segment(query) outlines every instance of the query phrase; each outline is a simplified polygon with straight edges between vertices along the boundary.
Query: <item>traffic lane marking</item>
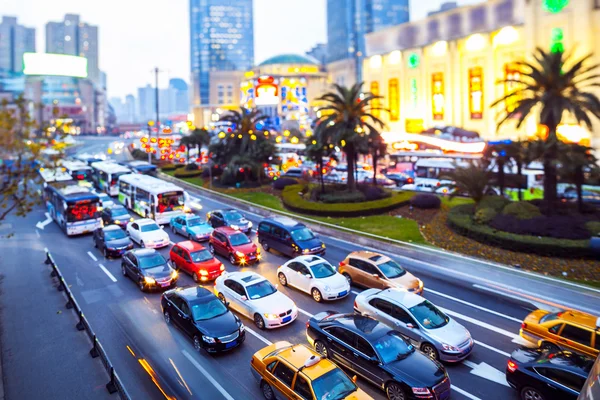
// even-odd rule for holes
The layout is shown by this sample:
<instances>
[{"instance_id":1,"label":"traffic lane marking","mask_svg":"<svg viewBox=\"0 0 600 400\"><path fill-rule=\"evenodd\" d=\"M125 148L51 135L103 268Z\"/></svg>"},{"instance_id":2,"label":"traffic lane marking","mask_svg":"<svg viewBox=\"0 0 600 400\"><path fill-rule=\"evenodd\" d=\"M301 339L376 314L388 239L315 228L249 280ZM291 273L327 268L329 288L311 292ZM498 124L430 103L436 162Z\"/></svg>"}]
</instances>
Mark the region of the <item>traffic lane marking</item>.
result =
<instances>
[{"instance_id":1,"label":"traffic lane marking","mask_svg":"<svg viewBox=\"0 0 600 400\"><path fill-rule=\"evenodd\" d=\"M518 335L503 329L487 323L465 315L457 312L452 311L448 309L444 308L438 306L437 308L443 312L449 315L454 317L468 322L507 337L512 340L520 336Z\"/></svg>"},{"instance_id":2,"label":"traffic lane marking","mask_svg":"<svg viewBox=\"0 0 600 400\"><path fill-rule=\"evenodd\" d=\"M541 299L534 296L523 293L515 289L510 289L497 286L491 287L475 284L474 283L473 287L505 297L512 298L510 299L518 298L532 305L537 308L544 309L553 312L559 311L565 308L567 308L560 304L554 299ZM576 306L571 308L577 308Z\"/></svg>"},{"instance_id":3,"label":"traffic lane marking","mask_svg":"<svg viewBox=\"0 0 600 400\"><path fill-rule=\"evenodd\" d=\"M212 376L209 372L200 365L186 350L182 350L182 353L204 376L223 396L226 400L235 400Z\"/></svg>"},{"instance_id":4,"label":"traffic lane marking","mask_svg":"<svg viewBox=\"0 0 600 400\"><path fill-rule=\"evenodd\" d=\"M99 261L98 260L91 251L88 251L87 253L90 258L95 262Z\"/></svg>"},{"instance_id":5,"label":"traffic lane marking","mask_svg":"<svg viewBox=\"0 0 600 400\"><path fill-rule=\"evenodd\" d=\"M510 357L510 354L480 341L478 340L473 339L474 343L475 343L480 346L497 353L501 355L506 357Z\"/></svg>"},{"instance_id":6,"label":"traffic lane marking","mask_svg":"<svg viewBox=\"0 0 600 400\"><path fill-rule=\"evenodd\" d=\"M452 384L451 387L452 389L466 397L472 400L481 400L480 398L469 393Z\"/></svg>"},{"instance_id":7,"label":"traffic lane marking","mask_svg":"<svg viewBox=\"0 0 600 400\"><path fill-rule=\"evenodd\" d=\"M117 282L117 280L108 270L104 265L100 264L99 265L99 266L104 272L113 282Z\"/></svg>"}]
</instances>

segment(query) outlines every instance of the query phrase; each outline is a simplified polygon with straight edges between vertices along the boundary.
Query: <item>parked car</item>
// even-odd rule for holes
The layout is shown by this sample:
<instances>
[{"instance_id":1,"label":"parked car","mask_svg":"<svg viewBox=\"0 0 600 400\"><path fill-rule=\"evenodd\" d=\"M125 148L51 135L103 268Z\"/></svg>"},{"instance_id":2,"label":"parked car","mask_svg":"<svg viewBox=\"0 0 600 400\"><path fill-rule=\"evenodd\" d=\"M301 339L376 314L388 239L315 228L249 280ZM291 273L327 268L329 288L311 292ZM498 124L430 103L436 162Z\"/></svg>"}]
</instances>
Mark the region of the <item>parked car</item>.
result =
<instances>
[{"instance_id":1,"label":"parked car","mask_svg":"<svg viewBox=\"0 0 600 400\"><path fill-rule=\"evenodd\" d=\"M258 240L265 251L276 250L281 253L291 257L295 257L299 255L319 255L324 256L326 251L326 246L314 233L303 224L286 217L274 217L265 219L260 222L257 230Z\"/></svg>"},{"instance_id":2,"label":"parked car","mask_svg":"<svg viewBox=\"0 0 600 400\"><path fill-rule=\"evenodd\" d=\"M553 352L541 349L529 349L521 348L513 352L507 364L506 373L506 379L509 385L518 391L520 399L525 400L577 400L594 363L595 359L566 351Z\"/></svg>"},{"instance_id":3,"label":"parked car","mask_svg":"<svg viewBox=\"0 0 600 400\"><path fill-rule=\"evenodd\" d=\"M282 177L286 177L300 179L309 179L310 177L309 170L304 168L293 167L286 170L284 174L281 175Z\"/></svg>"},{"instance_id":4,"label":"parked car","mask_svg":"<svg viewBox=\"0 0 600 400\"><path fill-rule=\"evenodd\" d=\"M311 295L315 301L320 302L324 300L334 300L346 297L350 292L350 286L345 277L338 273L335 268L326 260L318 256L299 256L285 263L277 269L277 274L279 281L282 286L292 286Z\"/></svg>"},{"instance_id":5,"label":"parked car","mask_svg":"<svg viewBox=\"0 0 600 400\"><path fill-rule=\"evenodd\" d=\"M178 272L171 267L166 259L158 252L154 249L133 249L125 253L122 259L121 268L124 277L128 277L138 284L141 291L174 287L178 279Z\"/></svg>"},{"instance_id":6,"label":"parked car","mask_svg":"<svg viewBox=\"0 0 600 400\"><path fill-rule=\"evenodd\" d=\"M127 232L133 241L143 248L160 248L168 246L170 243L169 235L152 219L141 219L130 222L127 226Z\"/></svg>"},{"instance_id":7,"label":"parked car","mask_svg":"<svg viewBox=\"0 0 600 400\"><path fill-rule=\"evenodd\" d=\"M371 398L358 387L355 382L346 375L343 370L330 361L322 358L315 352L304 345L293 345L285 340L271 344L253 354L250 364L252 373L259 384L264 397L269 400L277 398L294 399L315 399L358 400Z\"/></svg>"},{"instance_id":8,"label":"parked car","mask_svg":"<svg viewBox=\"0 0 600 400\"><path fill-rule=\"evenodd\" d=\"M432 358L446 362L456 362L461 361L470 355L474 347L474 342L468 330L463 326L444 313L429 301L418 295L399 289L369 289L357 295L354 304L354 310L360 314L370 316L400 332L411 344Z\"/></svg>"},{"instance_id":9,"label":"parked car","mask_svg":"<svg viewBox=\"0 0 600 400\"><path fill-rule=\"evenodd\" d=\"M339 272L346 277L350 284L356 284L364 287L381 289L390 288L397 288L404 289L421 295L424 287L423 282L414 276L392 259L382 254L368 251L357 251L349 254L339 265Z\"/></svg>"},{"instance_id":10,"label":"parked car","mask_svg":"<svg viewBox=\"0 0 600 400\"><path fill-rule=\"evenodd\" d=\"M195 349L199 351L203 349L210 353L224 352L239 346L245 341L245 328L240 319L236 316L212 293L203 287L195 286L169 290L161 295L161 306L166 325L172 324L180 328L183 333L192 338Z\"/></svg>"},{"instance_id":11,"label":"parked car","mask_svg":"<svg viewBox=\"0 0 600 400\"><path fill-rule=\"evenodd\" d=\"M297 319L298 309L292 300L280 292L265 278L254 272L236 272L230 273L224 272L215 282L215 293L224 304L229 302L231 308L251 319L259 329L270 329L285 326Z\"/></svg>"},{"instance_id":12,"label":"parked car","mask_svg":"<svg viewBox=\"0 0 600 400\"><path fill-rule=\"evenodd\" d=\"M400 187L400 189L406 191L432 192L436 191L440 185L436 185L428 182L421 182L419 183L406 184Z\"/></svg>"},{"instance_id":13,"label":"parked car","mask_svg":"<svg viewBox=\"0 0 600 400\"><path fill-rule=\"evenodd\" d=\"M408 174L399 172L395 173L391 173L385 174L386 177L396 183L396 186L400 187L406 184L410 184L414 183L414 178Z\"/></svg>"},{"instance_id":14,"label":"parked car","mask_svg":"<svg viewBox=\"0 0 600 400\"><path fill-rule=\"evenodd\" d=\"M598 357L600 350L600 317L579 311L573 310L567 310L553 313L545 310L536 310L529 314L524 320L521 326L520 332L520 336L533 347L540 347L554 351L562 349L568 350L594 357Z\"/></svg>"},{"instance_id":15,"label":"parked car","mask_svg":"<svg viewBox=\"0 0 600 400\"><path fill-rule=\"evenodd\" d=\"M204 241L209 239L214 229L212 227L208 222L193 214L184 214L171 218L170 224L172 232L183 236L191 240Z\"/></svg>"},{"instance_id":16,"label":"parked car","mask_svg":"<svg viewBox=\"0 0 600 400\"><path fill-rule=\"evenodd\" d=\"M588 191L582 191L582 201L589 204L596 205L600 205L600 193L596 192ZM578 198L577 199L577 194L576 190L568 190L563 194L562 198L563 202L576 202Z\"/></svg>"},{"instance_id":17,"label":"parked car","mask_svg":"<svg viewBox=\"0 0 600 400\"><path fill-rule=\"evenodd\" d=\"M105 258L122 256L127 250L133 249L133 244L131 240L123 230L118 225L109 225L102 228L97 229L93 234L94 247L98 248L103 254Z\"/></svg>"},{"instance_id":18,"label":"parked car","mask_svg":"<svg viewBox=\"0 0 600 400\"><path fill-rule=\"evenodd\" d=\"M221 227L214 230L210 237L208 246L211 253L221 255L227 257L232 265L245 265L260 262L262 257L260 250L247 236L239 231L226 227Z\"/></svg>"},{"instance_id":19,"label":"parked car","mask_svg":"<svg viewBox=\"0 0 600 400\"><path fill-rule=\"evenodd\" d=\"M311 317L307 325L307 339L318 353L339 365L361 376L386 392L388 399L423 398L445 400L450 398L451 390L450 380L443 366L418 350L403 338L401 334L384 324L372 318L354 314L337 314L330 312L324 312Z\"/></svg>"},{"instance_id":20,"label":"parked car","mask_svg":"<svg viewBox=\"0 0 600 400\"><path fill-rule=\"evenodd\" d=\"M249 221L238 211L234 209L225 209L223 210L217 210L207 213L207 221L211 224L213 228L222 227L228 227L245 233L249 233L253 225L251 221Z\"/></svg>"},{"instance_id":21,"label":"parked car","mask_svg":"<svg viewBox=\"0 0 600 400\"><path fill-rule=\"evenodd\" d=\"M175 268L183 271L191 275L194 281L198 283L204 282L215 279L222 274L225 269L223 263L216 259L210 251L200 244L192 241L185 241L175 244L170 251L170 258Z\"/></svg>"},{"instance_id":22,"label":"parked car","mask_svg":"<svg viewBox=\"0 0 600 400\"><path fill-rule=\"evenodd\" d=\"M388 188L394 188L397 186L396 182L392 180L387 178L386 176L382 174L378 174L377 177L377 185ZM366 184L373 184L373 177L371 173L370 175L366 176L362 179L359 180L359 183Z\"/></svg>"},{"instance_id":23,"label":"parked car","mask_svg":"<svg viewBox=\"0 0 600 400\"><path fill-rule=\"evenodd\" d=\"M120 205L113 205L112 207L103 209L101 215L104 225L110 225L114 224L119 226L124 229L126 228L128 223L135 221L130 215L125 207Z\"/></svg>"}]
</instances>

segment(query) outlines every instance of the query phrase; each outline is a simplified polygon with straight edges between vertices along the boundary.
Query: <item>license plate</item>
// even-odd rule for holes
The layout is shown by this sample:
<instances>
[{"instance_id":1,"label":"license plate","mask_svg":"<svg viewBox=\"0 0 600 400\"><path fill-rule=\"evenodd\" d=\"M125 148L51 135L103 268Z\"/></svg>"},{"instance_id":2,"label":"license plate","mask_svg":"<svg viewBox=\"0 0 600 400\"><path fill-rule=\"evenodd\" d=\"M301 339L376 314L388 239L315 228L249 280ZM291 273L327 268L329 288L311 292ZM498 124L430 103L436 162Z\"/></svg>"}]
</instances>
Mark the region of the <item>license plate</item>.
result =
<instances>
[{"instance_id":1,"label":"license plate","mask_svg":"<svg viewBox=\"0 0 600 400\"><path fill-rule=\"evenodd\" d=\"M288 317L284 317L282 320L282 323L286 323L290 321L291 320L291 316L286 316Z\"/></svg>"},{"instance_id":2,"label":"license plate","mask_svg":"<svg viewBox=\"0 0 600 400\"><path fill-rule=\"evenodd\" d=\"M160 286L163 287L167 287L171 284L169 283L160 283Z\"/></svg>"},{"instance_id":3,"label":"license plate","mask_svg":"<svg viewBox=\"0 0 600 400\"><path fill-rule=\"evenodd\" d=\"M234 347L236 345L236 341L231 341L233 342L226 343L225 347L228 348Z\"/></svg>"},{"instance_id":4,"label":"license plate","mask_svg":"<svg viewBox=\"0 0 600 400\"><path fill-rule=\"evenodd\" d=\"M347 291L342 291L344 292L340 292L338 295L338 297L341 297L346 295L347 293Z\"/></svg>"},{"instance_id":5,"label":"license plate","mask_svg":"<svg viewBox=\"0 0 600 400\"><path fill-rule=\"evenodd\" d=\"M249 256L249 259L252 260L256 258L256 256Z\"/></svg>"}]
</instances>

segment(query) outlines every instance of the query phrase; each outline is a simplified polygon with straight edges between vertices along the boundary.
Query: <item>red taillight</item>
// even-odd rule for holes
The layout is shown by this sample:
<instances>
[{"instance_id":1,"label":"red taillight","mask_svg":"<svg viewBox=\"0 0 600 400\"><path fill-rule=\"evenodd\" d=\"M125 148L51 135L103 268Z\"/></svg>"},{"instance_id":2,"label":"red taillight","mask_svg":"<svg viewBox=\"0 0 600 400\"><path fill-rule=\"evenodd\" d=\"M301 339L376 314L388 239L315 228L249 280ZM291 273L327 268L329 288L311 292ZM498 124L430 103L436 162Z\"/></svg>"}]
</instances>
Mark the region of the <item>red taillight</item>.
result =
<instances>
[{"instance_id":1,"label":"red taillight","mask_svg":"<svg viewBox=\"0 0 600 400\"><path fill-rule=\"evenodd\" d=\"M340 268L341 267L346 265L344 261L341 261L339 264Z\"/></svg>"},{"instance_id":2,"label":"red taillight","mask_svg":"<svg viewBox=\"0 0 600 400\"><path fill-rule=\"evenodd\" d=\"M523 322L521 325L521 329L527 329L527 323Z\"/></svg>"},{"instance_id":3,"label":"red taillight","mask_svg":"<svg viewBox=\"0 0 600 400\"><path fill-rule=\"evenodd\" d=\"M308 329L310 324L308 320L306 323L306 328Z\"/></svg>"},{"instance_id":4,"label":"red taillight","mask_svg":"<svg viewBox=\"0 0 600 400\"><path fill-rule=\"evenodd\" d=\"M507 364L507 367L508 371L512 373L516 371L518 368L517 364L511 360L509 360Z\"/></svg>"},{"instance_id":5,"label":"red taillight","mask_svg":"<svg viewBox=\"0 0 600 400\"><path fill-rule=\"evenodd\" d=\"M358 309L357 303L358 302L354 301L354 309Z\"/></svg>"},{"instance_id":6,"label":"red taillight","mask_svg":"<svg viewBox=\"0 0 600 400\"><path fill-rule=\"evenodd\" d=\"M407 181L407 183L411 184L412 182L413 184L413 179L412 178L408 178Z\"/></svg>"}]
</instances>

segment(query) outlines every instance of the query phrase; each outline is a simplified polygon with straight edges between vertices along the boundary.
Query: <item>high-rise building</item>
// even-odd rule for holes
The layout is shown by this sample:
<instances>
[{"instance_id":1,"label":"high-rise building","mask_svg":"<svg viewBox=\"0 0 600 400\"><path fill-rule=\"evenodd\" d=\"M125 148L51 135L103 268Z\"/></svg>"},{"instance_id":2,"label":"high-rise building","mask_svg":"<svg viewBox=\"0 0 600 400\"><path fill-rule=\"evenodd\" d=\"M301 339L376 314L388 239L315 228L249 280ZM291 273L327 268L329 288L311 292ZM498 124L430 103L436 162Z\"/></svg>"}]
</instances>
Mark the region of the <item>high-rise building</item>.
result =
<instances>
[{"instance_id":1,"label":"high-rise building","mask_svg":"<svg viewBox=\"0 0 600 400\"><path fill-rule=\"evenodd\" d=\"M188 84L182 79L178 78L174 78L169 80L170 99L172 111L170 112L183 113L189 113L189 97Z\"/></svg>"},{"instance_id":2,"label":"high-rise building","mask_svg":"<svg viewBox=\"0 0 600 400\"><path fill-rule=\"evenodd\" d=\"M138 88L138 115L141 121L141 122L145 122L156 119L155 111L156 103L156 99L155 88L148 84L142 88Z\"/></svg>"},{"instance_id":3,"label":"high-rise building","mask_svg":"<svg viewBox=\"0 0 600 400\"><path fill-rule=\"evenodd\" d=\"M98 27L81 22L79 15L71 14L66 14L63 22L48 22L46 25L46 52L50 53L65 54L86 57L88 60L88 78L96 84L102 85L99 67L98 40Z\"/></svg>"},{"instance_id":4,"label":"high-rise building","mask_svg":"<svg viewBox=\"0 0 600 400\"><path fill-rule=\"evenodd\" d=\"M327 64L328 58L328 48L327 44L322 43L318 43L320 44L315 45L312 49L306 52L306 55L311 57L319 61L321 65L323 65Z\"/></svg>"},{"instance_id":5,"label":"high-rise building","mask_svg":"<svg viewBox=\"0 0 600 400\"><path fill-rule=\"evenodd\" d=\"M35 52L35 28L28 28L18 24L16 17L9 17L3 16L0 25L0 77L9 77L20 74L23 70L23 54L26 52Z\"/></svg>"},{"instance_id":6,"label":"high-rise building","mask_svg":"<svg viewBox=\"0 0 600 400\"><path fill-rule=\"evenodd\" d=\"M138 120L138 113L136 109L136 99L134 95L130 94L128 94L125 98L124 109L125 107L125 118L124 122L133 123L137 122Z\"/></svg>"},{"instance_id":7,"label":"high-rise building","mask_svg":"<svg viewBox=\"0 0 600 400\"><path fill-rule=\"evenodd\" d=\"M234 71L251 69L254 63L253 6L253 0L190 0L191 76L193 106L209 106L210 90L210 71Z\"/></svg>"}]
</instances>

